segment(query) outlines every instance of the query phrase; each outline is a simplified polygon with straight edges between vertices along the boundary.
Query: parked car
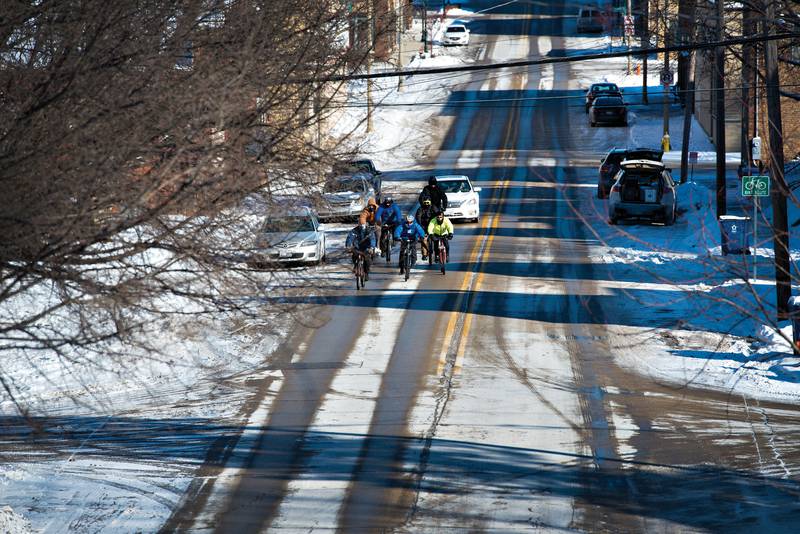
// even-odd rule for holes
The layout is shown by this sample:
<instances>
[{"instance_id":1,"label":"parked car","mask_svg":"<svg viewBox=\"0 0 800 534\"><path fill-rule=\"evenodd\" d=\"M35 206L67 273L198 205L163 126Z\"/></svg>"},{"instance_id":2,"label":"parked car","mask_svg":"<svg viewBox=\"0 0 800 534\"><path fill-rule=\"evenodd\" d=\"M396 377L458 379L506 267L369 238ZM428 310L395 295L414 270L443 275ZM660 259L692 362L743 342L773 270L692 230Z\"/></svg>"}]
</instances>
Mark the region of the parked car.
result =
<instances>
[{"instance_id":1,"label":"parked car","mask_svg":"<svg viewBox=\"0 0 800 534\"><path fill-rule=\"evenodd\" d=\"M671 225L675 222L676 214L677 190L669 169L661 162L650 160L631 160L620 162L621 169L610 192L608 206L609 223L616 224L620 219L631 218L646 219Z\"/></svg>"},{"instance_id":2,"label":"parked car","mask_svg":"<svg viewBox=\"0 0 800 534\"><path fill-rule=\"evenodd\" d=\"M444 31L442 43L445 45L468 45L470 34L469 30L464 23L457 22L453 22Z\"/></svg>"},{"instance_id":3,"label":"parked car","mask_svg":"<svg viewBox=\"0 0 800 534\"><path fill-rule=\"evenodd\" d=\"M438 186L447 194L448 205L445 211L445 216L452 220L472 220L476 223L480 217L479 194L482 188L473 186L469 178L463 175L436 176Z\"/></svg>"},{"instance_id":4,"label":"parked car","mask_svg":"<svg viewBox=\"0 0 800 534\"><path fill-rule=\"evenodd\" d=\"M272 212L268 214L260 231L256 238L255 249L251 262L257 265L276 263L299 263L308 262L319 263L325 259L326 253L326 240L325 233L321 230L318 218L309 207L293 209L282 213Z\"/></svg>"},{"instance_id":5,"label":"parked car","mask_svg":"<svg viewBox=\"0 0 800 534\"><path fill-rule=\"evenodd\" d=\"M369 174L370 178L369 180L376 194L376 201L380 202L380 197L382 190L382 172L376 168L374 162L370 159L356 159L348 162L348 165L357 172L361 172Z\"/></svg>"},{"instance_id":6,"label":"parked car","mask_svg":"<svg viewBox=\"0 0 800 534\"><path fill-rule=\"evenodd\" d=\"M585 96L585 110L587 113L595 98L599 96L615 96L622 97L622 90L614 83L594 83L589 88Z\"/></svg>"},{"instance_id":7,"label":"parked car","mask_svg":"<svg viewBox=\"0 0 800 534\"><path fill-rule=\"evenodd\" d=\"M577 20L577 33L587 33L591 32L595 33L599 33L603 31L603 16L601 11L595 6L586 6L579 9Z\"/></svg>"},{"instance_id":8,"label":"parked car","mask_svg":"<svg viewBox=\"0 0 800 534\"><path fill-rule=\"evenodd\" d=\"M661 161L663 155L663 151L659 149L639 148L630 149L622 148L612 148L600 162L597 193L598 198L607 198L610 190L615 180L616 175L620 169L620 163L625 160L641 159Z\"/></svg>"},{"instance_id":9,"label":"parked car","mask_svg":"<svg viewBox=\"0 0 800 534\"><path fill-rule=\"evenodd\" d=\"M319 218L323 220L338 218L356 218L366 206L369 199L375 197L376 193L371 183L372 175L360 172L352 174L331 177L326 180L318 208Z\"/></svg>"},{"instance_id":10,"label":"parked car","mask_svg":"<svg viewBox=\"0 0 800 534\"><path fill-rule=\"evenodd\" d=\"M621 97L613 96L608 96L602 94L595 98L589 110L589 121L592 128L598 124L614 124L627 126L628 122L627 108L625 103Z\"/></svg>"}]
</instances>

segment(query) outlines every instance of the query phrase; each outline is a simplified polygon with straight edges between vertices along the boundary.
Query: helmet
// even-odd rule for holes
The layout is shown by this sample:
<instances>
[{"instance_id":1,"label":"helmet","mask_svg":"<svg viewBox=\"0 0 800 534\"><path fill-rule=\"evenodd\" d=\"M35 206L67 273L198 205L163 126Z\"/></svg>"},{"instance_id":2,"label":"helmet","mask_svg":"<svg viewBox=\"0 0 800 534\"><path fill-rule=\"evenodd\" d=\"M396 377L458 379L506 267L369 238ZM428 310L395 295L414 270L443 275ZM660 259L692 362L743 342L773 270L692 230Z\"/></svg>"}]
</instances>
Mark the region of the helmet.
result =
<instances>
[{"instance_id":1,"label":"helmet","mask_svg":"<svg viewBox=\"0 0 800 534\"><path fill-rule=\"evenodd\" d=\"M383 206L388 207L392 205L393 203L393 199L390 197L386 197L383 201Z\"/></svg>"},{"instance_id":2,"label":"helmet","mask_svg":"<svg viewBox=\"0 0 800 534\"><path fill-rule=\"evenodd\" d=\"M430 206L432 203L430 199L426 199L422 201L422 204L425 206Z\"/></svg>"},{"instance_id":3,"label":"helmet","mask_svg":"<svg viewBox=\"0 0 800 534\"><path fill-rule=\"evenodd\" d=\"M437 184L437 180L435 176L430 176L428 180L428 184L431 185L435 185Z\"/></svg>"},{"instance_id":4,"label":"helmet","mask_svg":"<svg viewBox=\"0 0 800 534\"><path fill-rule=\"evenodd\" d=\"M406 217L406 222L411 223L415 220L413 215L409 214Z\"/></svg>"}]
</instances>

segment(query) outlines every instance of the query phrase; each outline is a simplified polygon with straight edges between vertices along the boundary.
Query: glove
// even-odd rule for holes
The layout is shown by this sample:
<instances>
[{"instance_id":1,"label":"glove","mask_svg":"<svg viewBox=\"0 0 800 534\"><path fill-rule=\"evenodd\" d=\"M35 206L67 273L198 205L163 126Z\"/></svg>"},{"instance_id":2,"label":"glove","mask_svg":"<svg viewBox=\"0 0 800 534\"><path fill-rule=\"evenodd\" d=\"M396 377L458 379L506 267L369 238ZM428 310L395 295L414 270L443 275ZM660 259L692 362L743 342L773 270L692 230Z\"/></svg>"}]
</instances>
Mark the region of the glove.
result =
<instances>
[{"instance_id":1,"label":"glove","mask_svg":"<svg viewBox=\"0 0 800 534\"><path fill-rule=\"evenodd\" d=\"M451 234L450 232L447 236L448 241L449 240L452 240L453 236L452 232Z\"/></svg>"},{"instance_id":2,"label":"glove","mask_svg":"<svg viewBox=\"0 0 800 534\"><path fill-rule=\"evenodd\" d=\"M375 247L371 249L373 254L377 254L379 253L379 249Z\"/></svg>"}]
</instances>

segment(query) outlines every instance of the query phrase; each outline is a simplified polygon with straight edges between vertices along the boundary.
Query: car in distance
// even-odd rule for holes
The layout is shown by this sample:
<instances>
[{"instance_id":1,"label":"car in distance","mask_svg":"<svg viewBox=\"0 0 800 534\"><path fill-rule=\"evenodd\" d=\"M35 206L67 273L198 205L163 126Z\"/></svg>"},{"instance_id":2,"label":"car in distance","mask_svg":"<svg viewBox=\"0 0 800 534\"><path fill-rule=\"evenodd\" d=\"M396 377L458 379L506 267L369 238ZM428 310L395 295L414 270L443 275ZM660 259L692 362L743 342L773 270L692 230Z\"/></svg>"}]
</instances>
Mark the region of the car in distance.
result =
<instances>
[{"instance_id":1,"label":"car in distance","mask_svg":"<svg viewBox=\"0 0 800 534\"><path fill-rule=\"evenodd\" d=\"M635 148L631 149L623 148L612 148L600 162L598 177L597 197L602 199L607 198L617 173L620 169L620 163L625 160L641 159L661 161L663 155L663 151L659 149L641 148Z\"/></svg>"},{"instance_id":2,"label":"car in distance","mask_svg":"<svg viewBox=\"0 0 800 534\"><path fill-rule=\"evenodd\" d=\"M627 109L626 105L621 97L613 96L607 96L601 93L593 102L589 110L589 123L593 127L599 124L615 124L625 126L628 124Z\"/></svg>"},{"instance_id":3,"label":"car in distance","mask_svg":"<svg viewBox=\"0 0 800 534\"><path fill-rule=\"evenodd\" d=\"M603 25L602 12L596 7L586 6L579 9L577 20L577 33L599 33L603 31Z\"/></svg>"},{"instance_id":4,"label":"car in distance","mask_svg":"<svg viewBox=\"0 0 800 534\"><path fill-rule=\"evenodd\" d=\"M307 207L299 207L284 212L272 211L268 213L256 237L254 253L251 262L256 265L264 265L286 263L320 263L326 257L326 239L325 234L320 228L319 220L311 209Z\"/></svg>"},{"instance_id":5,"label":"car in distance","mask_svg":"<svg viewBox=\"0 0 800 534\"><path fill-rule=\"evenodd\" d=\"M622 90L614 83L602 82L604 83L596 83L592 84L585 95L585 110L587 113L595 98L601 95L622 97Z\"/></svg>"},{"instance_id":6,"label":"car in distance","mask_svg":"<svg viewBox=\"0 0 800 534\"><path fill-rule=\"evenodd\" d=\"M676 187L670 172L662 162L649 160L629 160L620 163L621 171L616 175L616 180L610 191L608 205L608 215L610 224L617 224L620 220L629 218L644 219L671 225L675 222L676 215L677 195Z\"/></svg>"},{"instance_id":7,"label":"car in distance","mask_svg":"<svg viewBox=\"0 0 800 534\"><path fill-rule=\"evenodd\" d=\"M372 177L369 173L358 173L329 177L325 182L317 211L321 220L336 219L345 219L356 218L367 205L369 199L375 197L376 193L370 181Z\"/></svg>"},{"instance_id":8,"label":"car in distance","mask_svg":"<svg viewBox=\"0 0 800 534\"><path fill-rule=\"evenodd\" d=\"M370 159L365 158L361 159L355 159L347 161L339 170L338 174L343 175L341 174L365 173L369 175L369 181L373 188L376 194L376 201L380 201L380 197L382 188L382 172L376 168L375 163Z\"/></svg>"},{"instance_id":9,"label":"car in distance","mask_svg":"<svg viewBox=\"0 0 800 534\"><path fill-rule=\"evenodd\" d=\"M444 215L451 220L472 220L476 223L480 217L479 194L482 188L473 186L469 178L463 175L436 176L438 186L444 191L447 196L448 204Z\"/></svg>"},{"instance_id":10,"label":"car in distance","mask_svg":"<svg viewBox=\"0 0 800 534\"><path fill-rule=\"evenodd\" d=\"M449 25L444 31L442 44L447 45L468 45L470 34L469 30L464 23L454 22Z\"/></svg>"}]
</instances>

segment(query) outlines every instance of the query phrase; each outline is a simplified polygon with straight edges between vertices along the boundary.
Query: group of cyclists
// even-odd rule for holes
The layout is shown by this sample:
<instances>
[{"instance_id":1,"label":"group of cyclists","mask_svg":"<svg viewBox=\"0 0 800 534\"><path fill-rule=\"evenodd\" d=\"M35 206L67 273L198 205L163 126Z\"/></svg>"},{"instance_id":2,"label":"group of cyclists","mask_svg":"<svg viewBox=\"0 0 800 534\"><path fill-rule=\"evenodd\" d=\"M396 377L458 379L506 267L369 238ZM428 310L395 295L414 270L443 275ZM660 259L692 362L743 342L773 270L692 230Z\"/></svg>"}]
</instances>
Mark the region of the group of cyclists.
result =
<instances>
[{"instance_id":1,"label":"group of cyclists","mask_svg":"<svg viewBox=\"0 0 800 534\"><path fill-rule=\"evenodd\" d=\"M373 255L381 254L388 259L391 251L378 249L384 236L384 247L391 247L393 241L401 241L398 265L401 275L404 269L403 260L406 247L410 246L414 248L412 252L413 264L416 260L416 243L420 241L423 261L436 252L440 240L444 243L446 250L446 257L449 257L449 242L453 236L453 224L444 214L447 207L447 196L438 184L435 176L431 176L418 197L420 207L413 216L410 212L404 216L399 207L390 196L384 197L380 206L371 198L359 217L359 223L349 233L346 240L346 248L351 251L354 266L360 254L363 258L365 271L367 280Z\"/></svg>"}]
</instances>

